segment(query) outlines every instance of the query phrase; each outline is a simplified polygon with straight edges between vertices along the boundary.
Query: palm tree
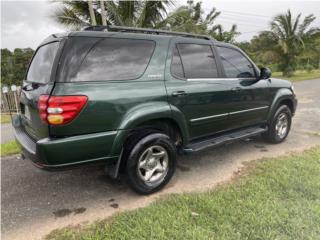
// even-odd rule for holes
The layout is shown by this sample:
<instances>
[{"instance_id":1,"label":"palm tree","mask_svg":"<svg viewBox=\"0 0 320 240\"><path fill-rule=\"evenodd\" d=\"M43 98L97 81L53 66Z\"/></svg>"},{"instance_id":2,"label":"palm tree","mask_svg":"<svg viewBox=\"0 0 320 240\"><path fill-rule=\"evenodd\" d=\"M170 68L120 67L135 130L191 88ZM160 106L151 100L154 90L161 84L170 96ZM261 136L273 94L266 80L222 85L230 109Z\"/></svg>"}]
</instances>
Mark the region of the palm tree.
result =
<instances>
[{"instance_id":1,"label":"palm tree","mask_svg":"<svg viewBox=\"0 0 320 240\"><path fill-rule=\"evenodd\" d=\"M101 15L102 21L102 25L105 25L103 26L107 25L105 10L105 8L104 1L102 0L100 0Z\"/></svg>"},{"instance_id":2,"label":"palm tree","mask_svg":"<svg viewBox=\"0 0 320 240\"><path fill-rule=\"evenodd\" d=\"M184 32L189 32L197 34L204 34L209 35L216 39L221 41L232 42L237 34L238 34L236 25L233 25L229 31L224 31L222 26L219 24L215 24L215 21L218 16L220 16L221 12L216 10L216 8L212 8L212 10L205 16L203 16L203 12L200 1L193 5L193 1L188 1L188 6L183 6L179 8L175 11L170 14L166 19L158 24L157 27L166 29L168 30Z\"/></svg>"},{"instance_id":3,"label":"palm tree","mask_svg":"<svg viewBox=\"0 0 320 240\"><path fill-rule=\"evenodd\" d=\"M88 0L88 6L90 15L91 23L93 26L97 25L95 15L94 13L92 0Z\"/></svg>"},{"instance_id":4,"label":"palm tree","mask_svg":"<svg viewBox=\"0 0 320 240\"><path fill-rule=\"evenodd\" d=\"M106 16L106 24L110 24L127 26L146 27L154 27L159 22L164 20L167 14L167 9L174 5L174 0L158 1L149 1L145 0L141 1L103 1L104 3L102 7L101 1L92 1L93 15L90 12L90 6L89 2L83 0L79 1L70 1L67 0L60 2L60 6L54 11L53 17L56 21L72 30L78 30L93 23L92 19L96 18L96 23L100 25L104 24L104 20L102 16Z\"/></svg>"},{"instance_id":5,"label":"palm tree","mask_svg":"<svg viewBox=\"0 0 320 240\"><path fill-rule=\"evenodd\" d=\"M319 29L310 27L311 23L317 18L313 14L306 16L302 22L300 21L301 13L295 18L292 15L289 9L286 14L281 14L275 17L271 23L271 30L270 32L277 41L278 45L279 53L281 57L280 69L283 71L283 76L291 76L296 69L297 57L302 51L304 47L304 43L306 39L310 38L314 34L319 31Z\"/></svg>"}]
</instances>

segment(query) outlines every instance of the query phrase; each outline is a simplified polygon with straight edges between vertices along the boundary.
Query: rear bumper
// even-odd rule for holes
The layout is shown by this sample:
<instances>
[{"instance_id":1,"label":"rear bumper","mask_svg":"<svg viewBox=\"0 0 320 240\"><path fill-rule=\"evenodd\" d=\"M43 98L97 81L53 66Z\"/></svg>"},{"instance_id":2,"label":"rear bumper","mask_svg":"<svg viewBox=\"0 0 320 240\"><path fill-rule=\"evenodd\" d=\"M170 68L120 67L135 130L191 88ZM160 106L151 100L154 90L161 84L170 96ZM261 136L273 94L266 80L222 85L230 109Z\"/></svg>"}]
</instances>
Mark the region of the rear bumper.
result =
<instances>
[{"instance_id":1,"label":"rear bumper","mask_svg":"<svg viewBox=\"0 0 320 240\"><path fill-rule=\"evenodd\" d=\"M36 141L29 136L24 130L22 126L20 125L19 116L16 116L13 120L14 132L16 140L21 146L23 156L31 160L37 167L48 170L60 170L84 164L95 163L113 164L118 161L119 155L115 154L115 155L110 154L112 151L114 141L118 131L113 131L75 136L62 138L46 138Z\"/></svg>"}]
</instances>

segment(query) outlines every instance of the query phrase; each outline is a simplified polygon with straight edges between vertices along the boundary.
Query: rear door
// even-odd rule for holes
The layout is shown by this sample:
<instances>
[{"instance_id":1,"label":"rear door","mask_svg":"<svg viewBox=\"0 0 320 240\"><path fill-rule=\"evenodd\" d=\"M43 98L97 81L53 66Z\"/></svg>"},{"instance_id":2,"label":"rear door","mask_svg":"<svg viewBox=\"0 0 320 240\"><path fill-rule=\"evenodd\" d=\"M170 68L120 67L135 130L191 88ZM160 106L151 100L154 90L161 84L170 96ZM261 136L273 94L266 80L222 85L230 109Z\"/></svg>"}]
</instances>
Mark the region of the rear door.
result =
<instances>
[{"instance_id":1,"label":"rear door","mask_svg":"<svg viewBox=\"0 0 320 240\"><path fill-rule=\"evenodd\" d=\"M37 140L48 136L48 125L41 120L39 114L38 106L38 102L40 95L49 95L51 92L54 85L53 78L53 73L58 62L57 58L58 52L60 45L60 41L54 41L41 46L37 50L30 63L26 78L23 82L22 90L20 98L20 102L22 115L22 124L25 130L33 139Z\"/></svg>"},{"instance_id":2,"label":"rear door","mask_svg":"<svg viewBox=\"0 0 320 240\"><path fill-rule=\"evenodd\" d=\"M232 84L220 78L221 74L219 64L216 60L216 55L211 40L179 38L172 40L167 61L166 78L165 82L170 103L177 108L184 114L189 126L189 134L191 138L196 138L215 133L230 128L227 124L228 113L232 107L232 102L229 101L231 92Z\"/></svg>"}]
</instances>

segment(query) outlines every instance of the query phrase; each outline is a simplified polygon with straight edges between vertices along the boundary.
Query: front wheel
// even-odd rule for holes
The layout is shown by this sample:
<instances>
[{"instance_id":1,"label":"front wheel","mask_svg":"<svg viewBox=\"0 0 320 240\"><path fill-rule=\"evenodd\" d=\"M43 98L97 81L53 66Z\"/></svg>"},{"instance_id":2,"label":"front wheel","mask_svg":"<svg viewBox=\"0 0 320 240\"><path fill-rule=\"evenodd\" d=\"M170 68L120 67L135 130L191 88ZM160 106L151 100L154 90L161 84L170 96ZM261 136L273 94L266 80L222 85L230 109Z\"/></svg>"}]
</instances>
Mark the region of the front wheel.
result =
<instances>
[{"instance_id":1,"label":"front wheel","mask_svg":"<svg viewBox=\"0 0 320 240\"><path fill-rule=\"evenodd\" d=\"M264 134L263 135L264 139L272 143L280 143L285 140L287 136L289 133L291 127L292 115L291 111L288 106L284 105L283 105L278 108L273 117L269 126L269 131Z\"/></svg>"},{"instance_id":2,"label":"front wheel","mask_svg":"<svg viewBox=\"0 0 320 240\"><path fill-rule=\"evenodd\" d=\"M176 149L173 143L168 136L162 133L153 133L146 136L137 142L131 150L126 163L126 173L129 185L137 192L141 194L149 194L159 190L167 184L173 175L176 167Z\"/></svg>"}]
</instances>

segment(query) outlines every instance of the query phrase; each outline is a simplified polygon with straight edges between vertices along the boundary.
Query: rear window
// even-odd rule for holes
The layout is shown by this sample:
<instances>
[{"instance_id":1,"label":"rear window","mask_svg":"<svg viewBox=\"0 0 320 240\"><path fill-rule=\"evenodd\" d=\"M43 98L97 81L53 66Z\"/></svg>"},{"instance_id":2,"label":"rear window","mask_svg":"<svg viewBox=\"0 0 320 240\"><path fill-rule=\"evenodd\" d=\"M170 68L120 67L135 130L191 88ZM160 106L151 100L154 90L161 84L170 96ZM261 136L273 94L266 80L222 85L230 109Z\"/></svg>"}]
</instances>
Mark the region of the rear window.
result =
<instances>
[{"instance_id":1,"label":"rear window","mask_svg":"<svg viewBox=\"0 0 320 240\"><path fill-rule=\"evenodd\" d=\"M149 62L155 48L155 44L153 41L145 40L126 39L110 38L106 38L96 43L94 47L90 50L80 66L79 70L69 81L75 82L76 81L98 81L121 80L137 79L143 74Z\"/></svg>"},{"instance_id":2,"label":"rear window","mask_svg":"<svg viewBox=\"0 0 320 240\"><path fill-rule=\"evenodd\" d=\"M59 42L54 42L40 47L33 58L27 74L27 81L45 84L49 82L51 74L51 72L54 60L55 57L59 46Z\"/></svg>"}]
</instances>

